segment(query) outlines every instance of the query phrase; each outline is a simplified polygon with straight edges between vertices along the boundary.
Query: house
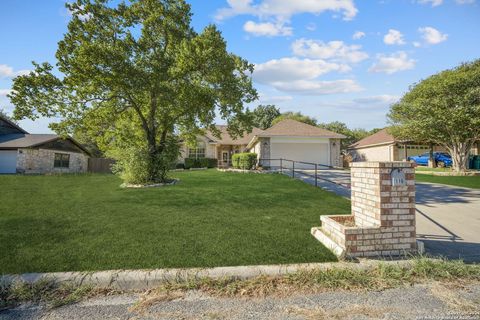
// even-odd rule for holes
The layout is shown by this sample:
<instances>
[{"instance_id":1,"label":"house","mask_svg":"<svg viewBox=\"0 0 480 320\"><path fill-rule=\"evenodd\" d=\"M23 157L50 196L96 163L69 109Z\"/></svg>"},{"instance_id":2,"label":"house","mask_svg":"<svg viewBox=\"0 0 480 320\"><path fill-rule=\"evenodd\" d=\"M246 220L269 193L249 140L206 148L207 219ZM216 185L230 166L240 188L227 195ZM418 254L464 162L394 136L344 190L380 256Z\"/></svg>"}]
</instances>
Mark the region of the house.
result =
<instances>
[{"instance_id":1,"label":"house","mask_svg":"<svg viewBox=\"0 0 480 320\"><path fill-rule=\"evenodd\" d=\"M408 157L426 153L430 151L430 146L427 144L421 144L408 141L404 141L397 139L388 133L388 128L384 128L376 133L366 137L351 145L347 148L347 152L352 155L354 161L405 161ZM437 145L433 145L433 151L446 152L445 148Z\"/></svg>"},{"instance_id":2,"label":"house","mask_svg":"<svg viewBox=\"0 0 480 320\"><path fill-rule=\"evenodd\" d=\"M0 173L68 173L87 172L89 154L87 150L80 144L73 139L69 137L65 139L55 134L30 134L19 126L4 117L0 116Z\"/></svg>"},{"instance_id":3,"label":"house","mask_svg":"<svg viewBox=\"0 0 480 320\"><path fill-rule=\"evenodd\" d=\"M189 148L183 144L182 149L182 161L186 158L200 158L204 157L218 159L218 167L227 167L231 165L231 154L242 152L256 152L262 166L279 166L278 160L266 160L270 159L286 159L314 163L331 166L341 166L340 139L345 138L343 135L293 120L286 119L265 130L254 128L251 133L246 134L242 137L234 139L228 134L226 126L217 126L221 133L220 138L215 137L209 130L203 135L197 137L197 144L195 148ZM309 168L313 166L303 165Z\"/></svg>"}]
</instances>

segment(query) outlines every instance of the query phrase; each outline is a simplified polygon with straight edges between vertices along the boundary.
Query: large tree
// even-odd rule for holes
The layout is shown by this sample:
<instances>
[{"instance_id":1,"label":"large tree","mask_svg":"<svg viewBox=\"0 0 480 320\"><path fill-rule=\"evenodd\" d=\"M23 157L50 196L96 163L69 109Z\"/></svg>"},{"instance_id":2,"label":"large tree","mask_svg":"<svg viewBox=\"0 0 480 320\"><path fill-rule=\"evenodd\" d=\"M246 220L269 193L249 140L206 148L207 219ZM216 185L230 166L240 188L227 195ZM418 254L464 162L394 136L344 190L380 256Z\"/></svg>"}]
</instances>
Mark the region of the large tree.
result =
<instances>
[{"instance_id":1,"label":"large tree","mask_svg":"<svg viewBox=\"0 0 480 320\"><path fill-rule=\"evenodd\" d=\"M279 116L281 114L279 109L273 105L259 105L254 109L252 113L253 115L253 124L254 126L264 130L270 127L271 127L273 120Z\"/></svg>"},{"instance_id":2,"label":"large tree","mask_svg":"<svg viewBox=\"0 0 480 320\"><path fill-rule=\"evenodd\" d=\"M300 112L294 112L288 111L283 113L272 121L272 125L273 125L281 121L286 119L290 119L305 123L311 125L315 126L317 125L317 121L316 119L309 116L305 115Z\"/></svg>"},{"instance_id":3,"label":"large tree","mask_svg":"<svg viewBox=\"0 0 480 320\"><path fill-rule=\"evenodd\" d=\"M80 127L95 137L99 146L111 156L118 158L130 150L137 155L144 154L147 158L145 164L147 173L143 179L149 181L165 180L166 164L161 162L176 157L165 152L174 152L175 136L182 134L189 141L202 129L212 129L215 133L214 120L217 114L228 123L230 132L234 137L251 128L250 119L243 106L258 97L251 80L253 65L226 50L226 43L214 25L209 25L200 34L192 30L190 6L184 0L134 0L115 5L116 1L102 0L77 0L66 4L72 15L68 30L58 45L55 67L47 63L34 63L35 70L29 74L15 78L10 99L16 107L14 114L16 118L58 117L64 120L51 126L59 134L71 134Z\"/></svg>"},{"instance_id":4,"label":"large tree","mask_svg":"<svg viewBox=\"0 0 480 320\"><path fill-rule=\"evenodd\" d=\"M480 59L469 63L465 63L455 68L438 73L412 86L399 102L393 105L388 116L393 126L389 131L394 135L399 138L424 142L434 143L444 146L452 156L454 170L459 171L466 171L469 151L476 141L480 141Z\"/></svg>"}]
</instances>

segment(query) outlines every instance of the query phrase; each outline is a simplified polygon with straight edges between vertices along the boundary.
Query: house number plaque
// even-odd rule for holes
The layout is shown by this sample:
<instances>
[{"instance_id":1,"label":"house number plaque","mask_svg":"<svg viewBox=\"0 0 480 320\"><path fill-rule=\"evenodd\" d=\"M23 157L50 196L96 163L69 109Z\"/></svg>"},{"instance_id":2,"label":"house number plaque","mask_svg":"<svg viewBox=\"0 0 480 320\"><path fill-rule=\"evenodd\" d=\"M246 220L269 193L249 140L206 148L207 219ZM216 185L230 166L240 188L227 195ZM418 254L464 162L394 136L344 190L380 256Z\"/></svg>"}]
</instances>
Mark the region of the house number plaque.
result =
<instances>
[{"instance_id":1,"label":"house number plaque","mask_svg":"<svg viewBox=\"0 0 480 320\"><path fill-rule=\"evenodd\" d=\"M392 186L405 186L406 184L405 174L402 169L398 168L396 168L391 171L391 180Z\"/></svg>"}]
</instances>

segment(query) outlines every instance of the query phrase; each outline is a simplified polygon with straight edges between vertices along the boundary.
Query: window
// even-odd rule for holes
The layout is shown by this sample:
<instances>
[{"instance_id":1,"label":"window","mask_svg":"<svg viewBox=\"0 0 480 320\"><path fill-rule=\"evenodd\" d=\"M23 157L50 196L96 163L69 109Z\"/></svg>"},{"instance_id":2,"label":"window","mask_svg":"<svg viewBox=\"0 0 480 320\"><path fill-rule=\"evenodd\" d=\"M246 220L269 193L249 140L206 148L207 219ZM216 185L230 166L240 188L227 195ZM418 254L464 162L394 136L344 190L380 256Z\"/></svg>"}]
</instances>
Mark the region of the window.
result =
<instances>
[{"instance_id":1,"label":"window","mask_svg":"<svg viewBox=\"0 0 480 320\"><path fill-rule=\"evenodd\" d=\"M69 168L69 161L70 155L68 154L59 153L55 153L54 162L54 167L57 168Z\"/></svg>"},{"instance_id":2,"label":"window","mask_svg":"<svg viewBox=\"0 0 480 320\"><path fill-rule=\"evenodd\" d=\"M188 149L188 155L190 158L194 158L196 159L201 158L205 158L205 144L203 143L199 143L198 142L197 147Z\"/></svg>"}]
</instances>

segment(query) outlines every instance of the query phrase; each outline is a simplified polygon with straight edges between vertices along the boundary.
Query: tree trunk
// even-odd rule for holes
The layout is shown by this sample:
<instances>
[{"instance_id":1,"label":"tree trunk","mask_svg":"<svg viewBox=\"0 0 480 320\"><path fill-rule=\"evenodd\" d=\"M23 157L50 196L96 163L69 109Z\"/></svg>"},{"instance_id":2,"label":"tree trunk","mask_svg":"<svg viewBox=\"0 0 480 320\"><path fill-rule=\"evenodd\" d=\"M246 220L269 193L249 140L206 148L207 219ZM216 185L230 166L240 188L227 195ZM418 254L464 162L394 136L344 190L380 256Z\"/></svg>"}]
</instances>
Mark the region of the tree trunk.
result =
<instances>
[{"instance_id":1,"label":"tree trunk","mask_svg":"<svg viewBox=\"0 0 480 320\"><path fill-rule=\"evenodd\" d=\"M469 149L466 143L455 143L449 150L451 154L453 163L452 165L455 172L463 172L467 170Z\"/></svg>"},{"instance_id":2,"label":"tree trunk","mask_svg":"<svg viewBox=\"0 0 480 320\"><path fill-rule=\"evenodd\" d=\"M429 145L429 156L428 167L430 167L432 168L436 167L436 163L434 159L433 150L433 145L431 142Z\"/></svg>"}]
</instances>

